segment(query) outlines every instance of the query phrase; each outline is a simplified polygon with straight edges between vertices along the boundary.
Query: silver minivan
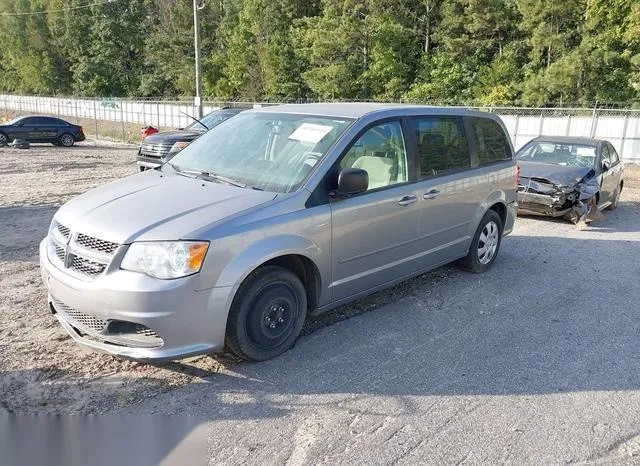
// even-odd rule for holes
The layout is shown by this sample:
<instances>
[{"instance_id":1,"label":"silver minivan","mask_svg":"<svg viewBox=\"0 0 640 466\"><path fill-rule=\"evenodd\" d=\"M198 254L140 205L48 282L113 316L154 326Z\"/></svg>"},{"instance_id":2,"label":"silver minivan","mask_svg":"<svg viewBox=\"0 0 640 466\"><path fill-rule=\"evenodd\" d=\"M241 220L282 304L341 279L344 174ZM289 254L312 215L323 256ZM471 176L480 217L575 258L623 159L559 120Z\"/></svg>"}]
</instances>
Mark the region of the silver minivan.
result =
<instances>
[{"instance_id":1,"label":"silver minivan","mask_svg":"<svg viewBox=\"0 0 640 466\"><path fill-rule=\"evenodd\" d=\"M246 360L266 360L292 347L308 314L325 311L455 260L471 272L483 272L495 262L502 236L512 231L516 209L517 170L511 144L500 119L490 114L460 109L362 103L286 105L246 111L207 132L162 167L116 181L83 194L62 206L53 219L48 236L40 244L41 271L49 296L50 309L73 338L84 346L136 360L166 360L228 349Z\"/></svg>"}]
</instances>

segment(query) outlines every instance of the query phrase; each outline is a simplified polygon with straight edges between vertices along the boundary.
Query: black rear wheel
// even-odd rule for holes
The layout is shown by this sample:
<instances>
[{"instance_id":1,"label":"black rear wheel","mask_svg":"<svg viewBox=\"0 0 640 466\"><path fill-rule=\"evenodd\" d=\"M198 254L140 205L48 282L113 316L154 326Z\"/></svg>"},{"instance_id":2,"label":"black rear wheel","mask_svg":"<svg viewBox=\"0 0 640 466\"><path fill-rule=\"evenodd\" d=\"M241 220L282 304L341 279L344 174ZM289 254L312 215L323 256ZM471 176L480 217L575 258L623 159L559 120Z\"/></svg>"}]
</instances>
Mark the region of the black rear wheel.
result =
<instances>
[{"instance_id":1,"label":"black rear wheel","mask_svg":"<svg viewBox=\"0 0 640 466\"><path fill-rule=\"evenodd\" d=\"M4 133L0 133L0 147L4 147L5 146L9 143L9 139L8 138Z\"/></svg>"},{"instance_id":2,"label":"black rear wheel","mask_svg":"<svg viewBox=\"0 0 640 466\"><path fill-rule=\"evenodd\" d=\"M59 144L64 147L71 147L73 146L75 142L75 138L71 134L65 133L60 136L59 140Z\"/></svg>"},{"instance_id":3,"label":"black rear wheel","mask_svg":"<svg viewBox=\"0 0 640 466\"><path fill-rule=\"evenodd\" d=\"M307 302L304 286L297 276L285 268L273 266L266 266L258 269L248 277L237 292L228 317L226 333L226 343L233 353L246 360L263 361L278 356L292 347L300 333L306 316Z\"/></svg>"}]
</instances>

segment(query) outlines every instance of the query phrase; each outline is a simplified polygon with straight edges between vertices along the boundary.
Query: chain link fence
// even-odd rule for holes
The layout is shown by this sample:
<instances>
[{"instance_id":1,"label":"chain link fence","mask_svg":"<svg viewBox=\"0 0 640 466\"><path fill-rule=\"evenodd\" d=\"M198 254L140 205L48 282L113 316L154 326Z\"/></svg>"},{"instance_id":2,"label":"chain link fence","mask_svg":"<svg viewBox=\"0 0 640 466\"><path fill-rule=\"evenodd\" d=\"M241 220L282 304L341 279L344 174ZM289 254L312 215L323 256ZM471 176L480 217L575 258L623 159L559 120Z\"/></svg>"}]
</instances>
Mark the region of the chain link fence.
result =
<instances>
[{"instance_id":1,"label":"chain link fence","mask_svg":"<svg viewBox=\"0 0 640 466\"><path fill-rule=\"evenodd\" d=\"M140 142L140 128L149 125L161 130L186 127L193 121L192 116L197 115L197 108L192 101L174 101L141 100L113 98L98 98L92 99L30 96L0 95L0 116L9 117L25 114L45 114L58 116L83 126L86 134L127 142ZM475 107L469 107L477 110L493 112L501 117L517 150L532 138L542 135L592 137L610 140L625 161L640 162L640 110L584 108ZM224 107L251 108L278 104L271 102L230 102L210 101L203 103L203 114Z\"/></svg>"}]
</instances>

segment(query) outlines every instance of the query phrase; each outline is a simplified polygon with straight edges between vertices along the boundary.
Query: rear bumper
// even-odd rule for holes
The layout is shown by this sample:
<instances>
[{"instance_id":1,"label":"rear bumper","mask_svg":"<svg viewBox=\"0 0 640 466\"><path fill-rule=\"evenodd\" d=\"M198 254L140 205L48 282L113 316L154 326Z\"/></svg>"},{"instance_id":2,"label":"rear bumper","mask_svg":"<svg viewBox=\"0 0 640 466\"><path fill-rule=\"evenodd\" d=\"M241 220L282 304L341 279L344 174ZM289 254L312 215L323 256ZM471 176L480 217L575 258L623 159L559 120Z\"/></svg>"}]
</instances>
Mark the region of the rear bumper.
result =
<instances>
[{"instance_id":1,"label":"rear bumper","mask_svg":"<svg viewBox=\"0 0 640 466\"><path fill-rule=\"evenodd\" d=\"M171 360L198 354L220 351L223 347L230 296L233 287L214 288L195 292L192 277L174 280L158 280L141 274L120 270L105 274L90 282L78 280L55 267L47 258L46 238L40 245L40 262L42 278L47 288L49 305L62 325L76 342L86 347L109 354L134 360L155 361ZM115 322L119 321L140 325L152 330L161 340L155 340L155 347L142 347L138 344L130 344L108 331L109 327L97 331L95 322Z\"/></svg>"},{"instance_id":2,"label":"rear bumper","mask_svg":"<svg viewBox=\"0 0 640 466\"><path fill-rule=\"evenodd\" d=\"M85 141L86 137L84 133L81 133L75 136L75 138L76 142L80 142Z\"/></svg>"}]
</instances>

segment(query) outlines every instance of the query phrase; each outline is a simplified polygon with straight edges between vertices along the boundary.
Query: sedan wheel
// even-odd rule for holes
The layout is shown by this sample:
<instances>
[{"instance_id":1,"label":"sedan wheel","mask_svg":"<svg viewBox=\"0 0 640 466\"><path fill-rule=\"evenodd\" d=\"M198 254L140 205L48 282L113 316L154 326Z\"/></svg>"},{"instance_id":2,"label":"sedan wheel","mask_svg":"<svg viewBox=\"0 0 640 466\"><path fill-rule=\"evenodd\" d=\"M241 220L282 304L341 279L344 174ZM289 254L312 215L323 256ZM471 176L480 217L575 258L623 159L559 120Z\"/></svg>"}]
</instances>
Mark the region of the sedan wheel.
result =
<instances>
[{"instance_id":1,"label":"sedan wheel","mask_svg":"<svg viewBox=\"0 0 640 466\"><path fill-rule=\"evenodd\" d=\"M0 134L0 147L5 146L8 144L8 139L6 135L1 133Z\"/></svg>"},{"instance_id":2,"label":"sedan wheel","mask_svg":"<svg viewBox=\"0 0 640 466\"><path fill-rule=\"evenodd\" d=\"M617 209L621 193L622 187L622 185L619 185L614 195L612 202L607 208L607 210L615 210Z\"/></svg>"},{"instance_id":3,"label":"sedan wheel","mask_svg":"<svg viewBox=\"0 0 640 466\"><path fill-rule=\"evenodd\" d=\"M72 135L68 134L63 134L60 138L60 144L64 147L70 147L74 145L75 141Z\"/></svg>"}]
</instances>

